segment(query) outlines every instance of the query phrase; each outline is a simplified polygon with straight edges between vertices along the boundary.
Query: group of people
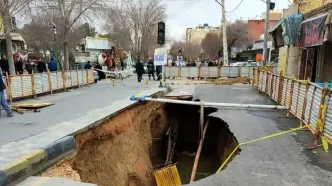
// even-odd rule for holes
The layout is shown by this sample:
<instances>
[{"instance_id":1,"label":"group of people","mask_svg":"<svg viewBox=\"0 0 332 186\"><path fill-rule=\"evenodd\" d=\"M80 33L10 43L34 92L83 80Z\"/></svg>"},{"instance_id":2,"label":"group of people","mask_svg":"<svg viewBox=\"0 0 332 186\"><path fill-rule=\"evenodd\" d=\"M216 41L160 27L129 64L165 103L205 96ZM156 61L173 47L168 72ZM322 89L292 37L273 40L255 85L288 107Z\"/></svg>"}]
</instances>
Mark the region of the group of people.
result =
<instances>
[{"instance_id":1,"label":"group of people","mask_svg":"<svg viewBox=\"0 0 332 186\"><path fill-rule=\"evenodd\" d=\"M156 66L155 68L154 62L152 58L150 58L147 64L147 69L148 73L149 81L151 81L151 76L155 82L156 81L155 74L156 73L158 82L162 77L161 78L162 66ZM143 80L143 76L144 72L145 72L143 63L139 60L138 61L135 66L136 71L138 80L138 82L141 82Z\"/></svg>"},{"instance_id":2,"label":"group of people","mask_svg":"<svg viewBox=\"0 0 332 186\"><path fill-rule=\"evenodd\" d=\"M40 73L47 72L49 69L52 73L52 71L57 71L57 63L52 57L51 59L48 64L48 65L43 61L35 62L37 63L32 62L28 59L29 60L24 61L18 56L17 55L14 59L15 73L16 75L20 75L24 73L24 69L25 70L29 73L27 74L32 74L35 70ZM10 74L9 68L9 64L7 59L6 56L2 55L1 54L0 63L0 67L2 70L3 75Z\"/></svg>"},{"instance_id":3,"label":"group of people","mask_svg":"<svg viewBox=\"0 0 332 186\"><path fill-rule=\"evenodd\" d=\"M179 64L175 61L172 61L171 66L174 67L178 67L176 66L182 67L180 66L195 67L200 67L207 66L211 67L214 66L218 66L218 64L216 62L212 61L205 61L197 62L190 60L188 62Z\"/></svg>"}]
</instances>

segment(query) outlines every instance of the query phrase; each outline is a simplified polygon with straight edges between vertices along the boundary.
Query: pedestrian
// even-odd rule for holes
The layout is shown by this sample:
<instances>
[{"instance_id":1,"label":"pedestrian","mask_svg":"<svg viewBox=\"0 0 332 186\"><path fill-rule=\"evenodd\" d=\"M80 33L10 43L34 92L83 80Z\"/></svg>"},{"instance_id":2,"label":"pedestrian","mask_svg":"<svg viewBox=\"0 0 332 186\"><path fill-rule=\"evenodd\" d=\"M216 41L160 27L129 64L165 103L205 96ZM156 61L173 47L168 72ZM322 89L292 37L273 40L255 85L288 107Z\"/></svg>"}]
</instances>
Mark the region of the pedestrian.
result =
<instances>
[{"instance_id":1,"label":"pedestrian","mask_svg":"<svg viewBox=\"0 0 332 186\"><path fill-rule=\"evenodd\" d=\"M151 77L152 75L154 82L156 80L155 77L155 73L154 75L155 71L155 68L154 63L152 59L153 58L150 58L147 66L148 71L149 81L151 81Z\"/></svg>"},{"instance_id":2,"label":"pedestrian","mask_svg":"<svg viewBox=\"0 0 332 186\"><path fill-rule=\"evenodd\" d=\"M123 72L125 67L124 60L122 58L120 60L121 69Z\"/></svg>"},{"instance_id":3,"label":"pedestrian","mask_svg":"<svg viewBox=\"0 0 332 186\"><path fill-rule=\"evenodd\" d=\"M32 65L29 60L28 60L25 65L25 69L27 70L28 74L32 74L33 69Z\"/></svg>"},{"instance_id":4,"label":"pedestrian","mask_svg":"<svg viewBox=\"0 0 332 186\"><path fill-rule=\"evenodd\" d=\"M143 65L139 59L138 62L137 62L135 67L136 69L137 76L138 82L141 82L144 71L144 69Z\"/></svg>"},{"instance_id":5,"label":"pedestrian","mask_svg":"<svg viewBox=\"0 0 332 186\"><path fill-rule=\"evenodd\" d=\"M41 61L37 63L37 69L39 73L47 72L47 70L45 62Z\"/></svg>"},{"instance_id":6,"label":"pedestrian","mask_svg":"<svg viewBox=\"0 0 332 186\"><path fill-rule=\"evenodd\" d=\"M159 81L163 78L161 76L162 70L162 66L158 65L157 67L156 65L156 72L158 80Z\"/></svg>"},{"instance_id":7,"label":"pedestrian","mask_svg":"<svg viewBox=\"0 0 332 186\"><path fill-rule=\"evenodd\" d=\"M18 56L17 55L15 62L15 67L17 76L19 73L20 75L23 74L23 63L20 57Z\"/></svg>"},{"instance_id":8,"label":"pedestrian","mask_svg":"<svg viewBox=\"0 0 332 186\"><path fill-rule=\"evenodd\" d=\"M57 62L53 59L55 58L51 58L50 63L49 61L48 67L51 72L56 71L57 71Z\"/></svg>"},{"instance_id":9,"label":"pedestrian","mask_svg":"<svg viewBox=\"0 0 332 186\"><path fill-rule=\"evenodd\" d=\"M91 69L92 67L90 63L90 61L88 61L86 65L85 64L84 69Z\"/></svg>"},{"instance_id":10,"label":"pedestrian","mask_svg":"<svg viewBox=\"0 0 332 186\"><path fill-rule=\"evenodd\" d=\"M2 78L3 78L2 70L0 67L0 104L2 108L6 111L8 117L13 117L13 115L9 105L8 104L7 100L6 100L4 92L6 88L6 86Z\"/></svg>"},{"instance_id":11,"label":"pedestrian","mask_svg":"<svg viewBox=\"0 0 332 186\"><path fill-rule=\"evenodd\" d=\"M104 79L106 79L105 73L103 72L102 71L102 66L97 62L95 62L95 68L99 70L96 71L98 72L99 80Z\"/></svg>"},{"instance_id":12,"label":"pedestrian","mask_svg":"<svg viewBox=\"0 0 332 186\"><path fill-rule=\"evenodd\" d=\"M1 68L4 75L9 74L9 67L8 60L7 60L5 55L1 55L0 64L0 68Z\"/></svg>"}]
</instances>

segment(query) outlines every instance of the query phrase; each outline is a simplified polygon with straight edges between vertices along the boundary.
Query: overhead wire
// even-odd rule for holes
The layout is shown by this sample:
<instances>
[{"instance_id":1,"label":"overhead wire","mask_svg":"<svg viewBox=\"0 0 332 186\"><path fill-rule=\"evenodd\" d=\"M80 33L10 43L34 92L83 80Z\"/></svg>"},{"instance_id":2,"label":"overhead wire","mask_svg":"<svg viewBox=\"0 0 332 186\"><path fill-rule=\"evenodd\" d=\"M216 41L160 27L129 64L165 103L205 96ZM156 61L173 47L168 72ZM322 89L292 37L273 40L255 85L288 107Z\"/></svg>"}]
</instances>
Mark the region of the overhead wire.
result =
<instances>
[{"instance_id":1,"label":"overhead wire","mask_svg":"<svg viewBox=\"0 0 332 186\"><path fill-rule=\"evenodd\" d=\"M237 10L243 2L245 0L241 0L241 1L234 9L230 11L226 11L227 13L231 13Z\"/></svg>"},{"instance_id":2,"label":"overhead wire","mask_svg":"<svg viewBox=\"0 0 332 186\"><path fill-rule=\"evenodd\" d=\"M167 15L170 17L177 15L179 15L185 12L186 11L192 6L200 1L201 0L193 0L191 1L186 3L177 10L173 12L172 12L169 14ZM184 11L181 11L182 10Z\"/></svg>"}]
</instances>

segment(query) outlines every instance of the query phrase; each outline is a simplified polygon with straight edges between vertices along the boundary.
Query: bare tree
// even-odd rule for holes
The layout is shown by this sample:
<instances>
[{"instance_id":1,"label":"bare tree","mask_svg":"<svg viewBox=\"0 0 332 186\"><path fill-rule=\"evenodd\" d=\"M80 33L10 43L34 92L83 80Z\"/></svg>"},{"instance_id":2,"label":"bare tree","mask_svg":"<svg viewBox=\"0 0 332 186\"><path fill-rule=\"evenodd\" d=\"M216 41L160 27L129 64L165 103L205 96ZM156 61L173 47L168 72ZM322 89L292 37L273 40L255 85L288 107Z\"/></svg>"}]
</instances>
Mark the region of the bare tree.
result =
<instances>
[{"instance_id":1,"label":"bare tree","mask_svg":"<svg viewBox=\"0 0 332 186\"><path fill-rule=\"evenodd\" d=\"M228 48L235 47L241 47L247 44L248 44L249 40L248 35L248 23L241 20L235 20L237 21L233 22L227 26L227 38Z\"/></svg>"},{"instance_id":2,"label":"bare tree","mask_svg":"<svg viewBox=\"0 0 332 186\"><path fill-rule=\"evenodd\" d=\"M38 8L44 9L42 8L49 9L53 9L58 15L61 19L61 25L63 25L63 33L62 31L63 40L64 65L67 70L69 66L69 44L70 40L69 35L74 26L80 19L84 18L88 18L93 14L100 10L104 10L106 5L103 0L39 0L42 6Z\"/></svg>"},{"instance_id":3,"label":"bare tree","mask_svg":"<svg viewBox=\"0 0 332 186\"><path fill-rule=\"evenodd\" d=\"M243 47L247 45L249 41L248 34L248 24L245 22L241 20L237 20L234 22L230 23L227 27L227 39L228 47L229 49L233 47ZM222 49L222 32L220 35L213 33L208 33L205 37L202 42L202 46L204 50L206 55L213 57L217 55L220 49L221 51Z\"/></svg>"},{"instance_id":4,"label":"bare tree","mask_svg":"<svg viewBox=\"0 0 332 186\"><path fill-rule=\"evenodd\" d=\"M219 50L221 49L222 45L222 40L221 40L219 35L215 33L208 33L202 41L202 47L206 55L210 56L208 57L213 57L217 55Z\"/></svg>"},{"instance_id":5,"label":"bare tree","mask_svg":"<svg viewBox=\"0 0 332 186\"><path fill-rule=\"evenodd\" d=\"M0 0L0 12L2 16L3 20L4 33L6 41L6 45L7 57L9 64L9 68L10 74L15 74L15 68L13 56L12 39L11 35L12 27L11 18L21 11L27 7L27 5L33 0Z\"/></svg>"},{"instance_id":6,"label":"bare tree","mask_svg":"<svg viewBox=\"0 0 332 186\"><path fill-rule=\"evenodd\" d=\"M140 58L147 59L153 53L153 49L157 47L156 43L157 29L157 23L165 18L165 6L158 0L147 0L141 1L123 0L121 4L116 4L110 8L110 14L107 16L108 20L105 27L117 41L120 46L127 50L132 51L133 56L136 60Z\"/></svg>"},{"instance_id":7,"label":"bare tree","mask_svg":"<svg viewBox=\"0 0 332 186\"><path fill-rule=\"evenodd\" d=\"M32 16L31 19L32 21L24 26L20 31L28 46L38 52L43 51L45 55L48 50L54 58L56 55L56 50L58 49L60 53L63 53L63 49L64 38L63 34L64 29L64 25L61 25L61 17L51 16L51 12L44 12L43 14L36 16ZM70 51L74 50L75 46L79 43L80 39L95 33L93 27L91 30L87 30L88 28L86 24L81 25L75 25L69 33L68 47ZM54 23L55 25L59 25L58 30L59 35L56 37L53 30L50 26L50 23Z\"/></svg>"}]
</instances>

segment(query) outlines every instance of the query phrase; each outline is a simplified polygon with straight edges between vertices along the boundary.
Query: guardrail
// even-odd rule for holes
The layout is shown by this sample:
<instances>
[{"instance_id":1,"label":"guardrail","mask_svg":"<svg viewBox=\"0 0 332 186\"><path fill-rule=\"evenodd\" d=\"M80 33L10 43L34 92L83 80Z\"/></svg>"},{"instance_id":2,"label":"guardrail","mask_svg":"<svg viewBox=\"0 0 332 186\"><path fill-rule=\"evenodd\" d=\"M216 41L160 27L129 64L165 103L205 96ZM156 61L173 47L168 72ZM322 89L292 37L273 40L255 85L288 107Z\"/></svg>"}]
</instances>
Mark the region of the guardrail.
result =
<instances>
[{"instance_id":1,"label":"guardrail","mask_svg":"<svg viewBox=\"0 0 332 186\"><path fill-rule=\"evenodd\" d=\"M255 69L254 85L257 87L259 91L266 94L275 101L280 104L287 107L288 112L287 114L291 113L301 121L301 124L307 125L311 132L315 135L316 139L320 137L332 145L332 91L326 83L323 87L305 80L299 80L292 78L283 76L259 69Z\"/></svg>"},{"instance_id":2,"label":"guardrail","mask_svg":"<svg viewBox=\"0 0 332 186\"><path fill-rule=\"evenodd\" d=\"M6 82L7 88L5 91L5 96L7 100L19 99L22 98L35 96L42 94L49 93L53 94L53 91L61 90L65 90L69 88L78 87L94 83L93 70L73 70L69 71L61 71L42 73L31 74L13 75L8 75L3 77L4 82Z\"/></svg>"},{"instance_id":3,"label":"guardrail","mask_svg":"<svg viewBox=\"0 0 332 186\"><path fill-rule=\"evenodd\" d=\"M254 75L254 67L249 67L227 66L223 66L221 67L165 67L165 72L166 78L220 78L247 77L253 77Z\"/></svg>"}]
</instances>

